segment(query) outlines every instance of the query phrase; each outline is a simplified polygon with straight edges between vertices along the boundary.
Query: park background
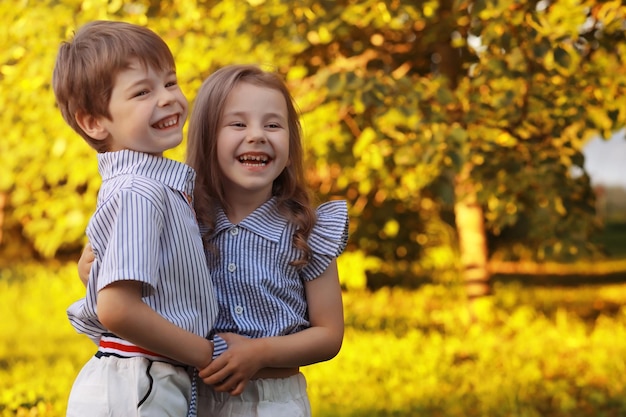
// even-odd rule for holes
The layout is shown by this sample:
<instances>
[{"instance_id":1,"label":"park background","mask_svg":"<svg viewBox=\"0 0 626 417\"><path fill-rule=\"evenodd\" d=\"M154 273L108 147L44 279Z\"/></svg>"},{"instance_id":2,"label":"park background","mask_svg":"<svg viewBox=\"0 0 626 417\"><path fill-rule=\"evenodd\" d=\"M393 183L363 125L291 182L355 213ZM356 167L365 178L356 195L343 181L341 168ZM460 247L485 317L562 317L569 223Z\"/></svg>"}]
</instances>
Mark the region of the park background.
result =
<instances>
[{"instance_id":1,"label":"park background","mask_svg":"<svg viewBox=\"0 0 626 417\"><path fill-rule=\"evenodd\" d=\"M74 266L84 242L84 232L100 184L93 151L61 120L49 83L58 45L82 24L95 19L122 20L148 26L164 38L176 56L179 81L191 104L204 77L228 63L255 63L283 74L302 112L309 167L306 175L320 201L341 197L349 201L351 221L349 249L339 258L347 329L341 353L333 360L305 368L314 416L626 416L626 194L618 167L616 183L594 183L585 160L590 143L624 143L626 120L626 10L621 1L564 0L518 1L494 0L389 1L261 0L235 1L187 0L6 0L0 3L0 121L5 128L0 144L0 416L63 416L66 398L76 373L94 351L94 346L70 327L64 309L84 292ZM613 161L623 147L617 144L614 151L595 151L596 161ZM184 145L168 155L184 160Z\"/></svg>"}]
</instances>

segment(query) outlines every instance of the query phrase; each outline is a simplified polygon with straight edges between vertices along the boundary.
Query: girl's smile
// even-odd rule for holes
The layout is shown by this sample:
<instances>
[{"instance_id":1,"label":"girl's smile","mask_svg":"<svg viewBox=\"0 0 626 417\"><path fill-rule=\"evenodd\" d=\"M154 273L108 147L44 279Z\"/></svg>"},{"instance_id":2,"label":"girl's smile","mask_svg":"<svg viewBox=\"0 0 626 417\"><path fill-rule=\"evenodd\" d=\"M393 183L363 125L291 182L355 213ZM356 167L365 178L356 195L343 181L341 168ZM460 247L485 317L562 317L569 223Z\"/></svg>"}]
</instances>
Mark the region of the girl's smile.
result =
<instances>
[{"instance_id":1,"label":"girl's smile","mask_svg":"<svg viewBox=\"0 0 626 417\"><path fill-rule=\"evenodd\" d=\"M228 95L220 122L217 141L218 164L224 176L224 190L227 198L235 194L244 195L248 198L255 196L262 202L270 197L274 180L278 177L287 165L289 160L289 134L287 105L284 97L279 91L242 81Z\"/></svg>"}]
</instances>

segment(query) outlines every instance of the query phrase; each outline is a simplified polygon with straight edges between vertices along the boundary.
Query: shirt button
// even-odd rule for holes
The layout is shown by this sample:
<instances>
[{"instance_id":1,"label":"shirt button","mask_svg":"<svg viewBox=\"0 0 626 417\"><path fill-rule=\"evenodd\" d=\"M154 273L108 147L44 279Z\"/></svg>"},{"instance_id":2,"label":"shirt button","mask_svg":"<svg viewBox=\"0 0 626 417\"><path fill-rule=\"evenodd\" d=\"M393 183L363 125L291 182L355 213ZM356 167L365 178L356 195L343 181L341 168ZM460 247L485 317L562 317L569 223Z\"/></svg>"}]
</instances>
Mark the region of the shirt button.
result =
<instances>
[{"instance_id":1,"label":"shirt button","mask_svg":"<svg viewBox=\"0 0 626 417\"><path fill-rule=\"evenodd\" d=\"M234 236L238 235L239 231L237 227L234 227L230 229L230 232L232 236Z\"/></svg>"},{"instance_id":2,"label":"shirt button","mask_svg":"<svg viewBox=\"0 0 626 417\"><path fill-rule=\"evenodd\" d=\"M228 271L230 272L234 272L237 268L235 264L233 263L232 263L228 265Z\"/></svg>"},{"instance_id":3,"label":"shirt button","mask_svg":"<svg viewBox=\"0 0 626 417\"><path fill-rule=\"evenodd\" d=\"M244 308L241 306L236 306L235 308L235 312L238 316L239 315L243 314Z\"/></svg>"}]
</instances>

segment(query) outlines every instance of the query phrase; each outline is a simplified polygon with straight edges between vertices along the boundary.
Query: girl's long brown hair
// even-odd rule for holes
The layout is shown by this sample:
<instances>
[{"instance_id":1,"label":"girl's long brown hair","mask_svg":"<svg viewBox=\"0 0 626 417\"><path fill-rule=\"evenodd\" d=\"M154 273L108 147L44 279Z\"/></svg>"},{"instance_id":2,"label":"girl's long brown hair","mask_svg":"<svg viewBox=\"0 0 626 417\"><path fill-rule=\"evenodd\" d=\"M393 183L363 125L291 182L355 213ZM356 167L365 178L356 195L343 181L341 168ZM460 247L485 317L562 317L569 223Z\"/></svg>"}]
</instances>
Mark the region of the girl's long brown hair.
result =
<instances>
[{"instance_id":1,"label":"girl's long brown hair","mask_svg":"<svg viewBox=\"0 0 626 417\"><path fill-rule=\"evenodd\" d=\"M203 237L206 241L214 230L216 209L221 206L228 214L229 208L224 196L223 175L217 163L217 137L221 118L228 95L237 84L244 82L278 91L284 96L287 105L289 134L289 159L290 163L274 181L272 191L278 202L278 208L297 228L293 241L294 246L301 251L302 256L291 264L303 268L311 257L311 249L307 242L308 237L316 221L316 213L305 181L304 168L304 152L302 142L302 131L296 106L282 78L277 74L265 71L254 65L230 65L217 70L204 81L196 97L189 124L187 152L187 163L197 171L196 185L194 193L194 203L198 219L204 230Z\"/></svg>"}]
</instances>

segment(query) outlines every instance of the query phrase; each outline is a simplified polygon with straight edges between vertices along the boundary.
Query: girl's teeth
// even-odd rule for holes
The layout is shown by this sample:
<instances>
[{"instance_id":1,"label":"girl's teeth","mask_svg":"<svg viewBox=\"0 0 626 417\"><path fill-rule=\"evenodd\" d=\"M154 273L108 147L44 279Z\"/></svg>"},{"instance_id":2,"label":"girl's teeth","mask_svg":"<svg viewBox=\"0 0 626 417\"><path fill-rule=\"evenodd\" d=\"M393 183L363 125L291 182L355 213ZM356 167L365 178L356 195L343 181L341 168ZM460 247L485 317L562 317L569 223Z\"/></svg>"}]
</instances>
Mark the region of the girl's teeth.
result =
<instances>
[{"instance_id":1,"label":"girl's teeth","mask_svg":"<svg viewBox=\"0 0 626 417\"><path fill-rule=\"evenodd\" d=\"M242 162L247 161L257 161L266 162L267 160L267 158L262 156L243 156L239 158Z\"/></svg>"},{"instance_id":2,"label":"girl's teeth","mask_svg":"<svg viewBox=\"0 0 626 417\"><path fill-rule=\"evenodd\" d=\"M245 155L240 157L239 156L239 161L244 164L251 165L266 165L269 159L267 156L255 156Z\"/></svg>"}]
</instances>

